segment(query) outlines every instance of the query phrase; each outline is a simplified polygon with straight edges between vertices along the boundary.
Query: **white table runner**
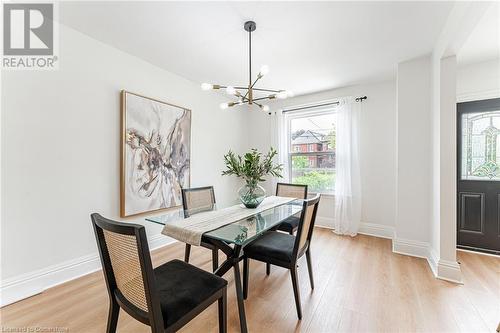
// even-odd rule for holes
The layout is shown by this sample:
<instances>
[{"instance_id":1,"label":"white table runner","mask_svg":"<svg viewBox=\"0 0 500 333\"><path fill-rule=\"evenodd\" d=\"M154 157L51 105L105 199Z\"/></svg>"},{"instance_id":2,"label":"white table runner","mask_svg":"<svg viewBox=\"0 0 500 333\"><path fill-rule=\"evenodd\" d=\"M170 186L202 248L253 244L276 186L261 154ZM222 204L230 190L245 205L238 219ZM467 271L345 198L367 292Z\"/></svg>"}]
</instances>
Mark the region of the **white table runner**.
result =
<instances>
[{"instance_id":1,"label":"white table runner","mask_svg":"<svg viewBox=\"0 0 500 333\"><path fill-rule=\"evenodd\" d=\"M167 223L162 230L162 234L166 235L186 243L199 246L201 242L202 235L207 232L217 229L225 225L230 224L266 210L289 202L295 200L295 198L272 196L265 198L261 204L257 208L253 209L246 208L242 205L236 205L224 209L205 212L194 215L187 218Z\"/></svg>"}]
</instances>

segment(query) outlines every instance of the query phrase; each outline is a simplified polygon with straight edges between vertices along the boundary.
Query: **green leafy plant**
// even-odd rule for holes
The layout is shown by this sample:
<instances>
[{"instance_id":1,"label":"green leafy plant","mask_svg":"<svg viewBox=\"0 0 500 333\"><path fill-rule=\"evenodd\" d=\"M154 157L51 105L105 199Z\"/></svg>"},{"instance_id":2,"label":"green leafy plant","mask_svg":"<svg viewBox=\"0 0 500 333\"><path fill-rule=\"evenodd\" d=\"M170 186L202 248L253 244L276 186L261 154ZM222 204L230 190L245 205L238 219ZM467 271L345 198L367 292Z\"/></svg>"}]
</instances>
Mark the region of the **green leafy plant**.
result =
<instances>
[{"instance_id":1,"label":"green leafy plant","mask_svg":"<svg viewBox=\"0 0 500 333\"><path fill-rule=\"evenodd\" d=\"M297 184L308 185L312 191L333 191L335 182L336 176L335 172L324 172L312 171L310 172L306 172L302 175L294 178L292 183Z\"/></svg>"},{"instance_id":2,"label":"green leafy plant","mask_svg":"<svg viewBox=\"0 0 500 333\"><path fill-rule=\"evenodd\" d=\"M277 151L273 148L270 148L270 150L266 155L262 155L257 149L253 149L242 156L236 154L230 150L224 157L225 163L227 169L221 173L224 175L234 175L244 179L249 188L253 188L257 187L258 183L265 180L264 177L268 175L281 178L282 176L283 165L273 163L273 158L277 155Z\"/></svg>"},{"instance_id":3,"label":"green leafy plant","mask_svg":"<svg viewBox=\"0 0 500 333\"><path fill-rule=\"evenodd\" d=\"M309 167L309 160L307 156L293 156L292 159L292 163L293 169L304 169L308 167Z\"/></svg>"}]
</instances>

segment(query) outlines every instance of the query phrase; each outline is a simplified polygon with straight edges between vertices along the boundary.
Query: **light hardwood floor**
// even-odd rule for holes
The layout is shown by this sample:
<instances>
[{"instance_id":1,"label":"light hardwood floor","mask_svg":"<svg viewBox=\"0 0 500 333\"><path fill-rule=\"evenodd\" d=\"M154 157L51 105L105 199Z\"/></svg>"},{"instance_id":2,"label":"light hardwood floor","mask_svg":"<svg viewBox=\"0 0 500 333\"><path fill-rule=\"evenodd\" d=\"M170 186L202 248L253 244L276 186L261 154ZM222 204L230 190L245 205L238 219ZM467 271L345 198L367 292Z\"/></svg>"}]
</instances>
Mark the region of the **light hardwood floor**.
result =
<instances>
[{"instance_id":1,"label":"light hardwood floor","mask_svg":"<svg viewBox=\"0 0 500 333\"><path fill-rule=\"evenodd\" d=\"M249 332L494 332L500 320L500 259L458 251L465 284L459 285L435 279L425 260L391 253L391 240L360 235L354 238L336 236L329 230L317 228L313 237L312 254L316 288L314 292L310 289L305 258L301 259L299 270L299 281L302 298L303 320L297 321L291 282L288 271L274 267L270 276L266 277L264 264L252 261L248 298L245 302ZM100 271L47 290L43 293L1 309L2 328L25 327L52 327L67 328L69 332L104 332L108 307L107 295L102 275ZM214 304L182 330L182 332L217 332L217 313ZM228 292L228 332L238 332L239 326L232 271L224 277L229 281ZM184 244L176 243L155 251L153 255L153 263L157 265L175 258L183 258ZM150 331L148 327L136 321L121 310L117 332L141 333ZM200 248L192 248L192 263L207 270L211 268L211 252Z\"/></svg>"}]
</instances>

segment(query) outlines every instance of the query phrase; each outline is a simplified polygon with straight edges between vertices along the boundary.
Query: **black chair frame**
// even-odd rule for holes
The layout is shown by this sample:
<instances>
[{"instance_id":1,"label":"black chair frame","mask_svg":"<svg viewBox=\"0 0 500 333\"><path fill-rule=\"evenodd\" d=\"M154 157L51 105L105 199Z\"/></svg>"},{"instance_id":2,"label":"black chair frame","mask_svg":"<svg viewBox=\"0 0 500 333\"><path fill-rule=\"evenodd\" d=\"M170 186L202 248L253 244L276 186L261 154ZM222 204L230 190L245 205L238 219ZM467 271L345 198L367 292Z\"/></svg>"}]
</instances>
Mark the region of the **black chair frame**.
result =
<instances>
[{"instance_id":1,"label":"black chair frame","mask_svg":"<svg viewBox=\"0 0 500 333\"><path fill-rule=\"evenodd\" d=\"M308 194L307 192L308 190L308 185L299 184L295 184L289 183L278 182L276 185L276 196L278 193L278 188L280 185L287 186L292 186L301 187L305 188L305 194L303 199L306 199ZM300 199L299 197L298 199Z\"/></svg>"},{"instance_id":2,"label":"black chair frame","mask_svg":"<svg viewBox=\"0 0 500 333\"><path fill-rule=\"evenodd\" d=\"M216 205L214 187L212 186L206 186L204 187L191 188L185 189L181 189L182 198L184 214L186 218L190 216L188 209L186 205L186 193L189 192L199 190L211 190L212 196L214 199L213 204ZM210 243L204 242L202 241L200 245L212 251L212 267L214 273L219 266L218 257L218 249ZM191 244L186 243L185 248L185 252L184 260L187 264L189 261L191 249Z\"/></svg>"},{"instance_id":3,"label":"black chair frame","mask_svg":"<svg viewBox=\"0 0 500 333\"><path fill-rule=\"evenodd\" d=\"M280 185L281 186L294 186L304 188L304 194L303 198L297 198L300 199L307 199L308 195L308 185L295 184L278 182L276 185L276 195L278 195ZM275 228L275 230L283 231L288 233L293 236L295 232L298 228L298 226L294 228L288 228L287 224L282 223ZM266 263L266 275L270 275L271 269L271 265L270 263Z\"/></svg>"},{"instance_id":4,"label":"black chair frame","mask_svg":"<svg viewBox=\"0 0 500 333\"><path fill-rule=\"evenodd\" d=\"M314 280L312 266L310 246L318 207L320 199L319 193L316 197L304 201L297 233L292 254L292 258L291 262L287 262L279 260L262 255L253 255L250 257L244 254L243 261L243 296L245 300L248 295L249 265L249 259L253 259L270 264L282 267L290 270L291 278L293 287L297 313L299 319L302 319L302 314L297 272L297 262L305 253L308 269L311 289L314 289ZM307 206L314 205L311 223L310 222L309 230L303 230ZM300 248L300 236L303 232L307 232L306 243Z\"/></svg>"},{"instance_id":5,"label":"black chair frame","mask_svg":"<svg viewBox=\"0 0 500 333\"><path fill-rule=\"evenodd\" d=\"M144 226L130 223L123 223L114 221L107 219L96 213L92 213L91 218L97 242L105 280L107 287L110 302L106 332L111 333L117 332L116 331L120 307L126 311L130 316L143 323L150 326L153 333L163 332L164 333L176 332L212 304L218 300L219 333L227 333L227 287L225 287L201 303L174 323L168 327L164 327L164 323L157 291L155 283L155 279L145 230ZM139 308L126 299L117 287L117 285L112 268L110 256L107 250L103 230L124 235L135 235L137 242L138 255L142 273L147 304L149 311L147 312Z\"/></svg>"},{"instance_id":6,"label":"black chair frame","mask_svg":"<svg viewBox=\"0 0 500 333\"><path fill-rule=\"evenodd\" d=\"M279 186L292 186L304 188L304 197L302 198L297 198L300 199L307 199L308 195L308 185L304 185L287 183L278 182L276 186L276 195L278 195ZM293 235L298 228L298 226L295 228L289 229L284 227L283 224L280 224L277 229L278 230L287 232L291 235Z\"/></svg>"}]
</instances>

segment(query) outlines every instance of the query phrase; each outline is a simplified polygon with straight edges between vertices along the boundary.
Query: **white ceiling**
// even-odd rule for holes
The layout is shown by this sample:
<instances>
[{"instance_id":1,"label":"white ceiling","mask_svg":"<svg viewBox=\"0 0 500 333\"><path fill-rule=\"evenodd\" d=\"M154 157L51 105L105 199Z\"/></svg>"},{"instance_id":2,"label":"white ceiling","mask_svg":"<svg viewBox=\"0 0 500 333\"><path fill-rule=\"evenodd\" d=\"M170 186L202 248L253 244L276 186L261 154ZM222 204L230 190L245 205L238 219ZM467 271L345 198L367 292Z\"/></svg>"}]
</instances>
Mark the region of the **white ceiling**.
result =
<instances>
[{"instance_id":1,"label":"white ceiling","mask_svg":"<svg viewBox=\"0 0 500 333\"><path fill-rule=\"evenodd\" d=\"M495 59L500 57L500 3L492 3L484 15L480 20L463 46L460 50L457 56L459 65L465 65Z\"/></svg>"},{"instance_id":2,"label":"white ceiling","mask_svg":"<svg viewBox=\"0 0 500 333\"><path fill-rule=\"evenodd\" d=\"M246 84L248 80L247 49L247 34L243 29L243 23L249 19L256 21L257 29L253 35L253 65L256 72L263 63L269 65L271 72L262 80L261 87L292 90L296 94L300 94L393 77L395 73L396 63L422 55L431 51L452 6L452 2L62 2L60 6L60 19L62 23L115 47L196 82L209 82L229 85Z\"/></svg>"}]
</instances>

